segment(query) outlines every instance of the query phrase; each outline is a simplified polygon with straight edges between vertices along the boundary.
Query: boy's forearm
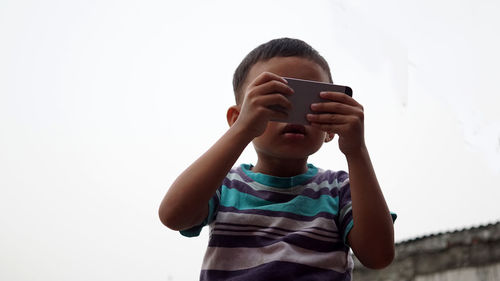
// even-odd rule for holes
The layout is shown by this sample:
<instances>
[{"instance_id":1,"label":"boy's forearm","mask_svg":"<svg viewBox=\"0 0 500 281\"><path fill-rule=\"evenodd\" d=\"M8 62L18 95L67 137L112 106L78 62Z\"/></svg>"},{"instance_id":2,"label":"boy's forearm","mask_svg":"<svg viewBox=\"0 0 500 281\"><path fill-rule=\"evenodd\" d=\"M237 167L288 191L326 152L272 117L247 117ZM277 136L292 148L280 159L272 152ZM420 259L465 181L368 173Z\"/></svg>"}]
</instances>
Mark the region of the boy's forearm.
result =
<instances>
[{"instance_id":1,"label":"boy's forearm","mask_svg":"<svg viewBox=\"0 0 500 281\"><path fill-rule=\"evenodd\" d=\"M366 147L363 147L358 153L346 156L349 168L349 173L354 225L349 235L349 241L356 255L365 266L376 268L382 268L390 264L394 256L394 235L393 224L391 216L382 192L379 185Z\"/></svg>"},{"instance_id":2,"label":"boy's forearm","mask_svg":"<svg viewBox=\"0 0 500 281\"><path fill-rule=\"evenodd\" d=\"M160 219L167 227L177 230L183 230L198 224L202 222L208 214L208 202L245 148L252 139L236 128L232 126L213 146L184 171L175 181L171 186L160 205L159 212Z\"/></svg>"}]
</instances>

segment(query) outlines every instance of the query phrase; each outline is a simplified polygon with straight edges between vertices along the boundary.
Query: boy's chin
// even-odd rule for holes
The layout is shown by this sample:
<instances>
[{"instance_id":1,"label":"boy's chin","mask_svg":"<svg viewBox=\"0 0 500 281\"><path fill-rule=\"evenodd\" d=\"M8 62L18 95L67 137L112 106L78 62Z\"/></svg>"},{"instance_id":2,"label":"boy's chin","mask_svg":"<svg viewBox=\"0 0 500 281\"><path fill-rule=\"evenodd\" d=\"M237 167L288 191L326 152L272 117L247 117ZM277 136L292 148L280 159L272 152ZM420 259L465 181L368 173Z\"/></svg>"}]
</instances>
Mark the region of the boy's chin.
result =
<instances>
[{"instance_id":1,"label":"boy's chin","mask_svg":"<svg viewBox=\"0 0 500 281\"><path fill-rule=\"evenodd\" d=\"M319 150L319 148L314 150L306 149L301 149L290 147L282 147L282 149L273 150L259 149L258 147L254 147L258 156L261 156L267 158L271 158L290 161L301 160L307 159L310 156Z\"/></svg>"}]
</instances>

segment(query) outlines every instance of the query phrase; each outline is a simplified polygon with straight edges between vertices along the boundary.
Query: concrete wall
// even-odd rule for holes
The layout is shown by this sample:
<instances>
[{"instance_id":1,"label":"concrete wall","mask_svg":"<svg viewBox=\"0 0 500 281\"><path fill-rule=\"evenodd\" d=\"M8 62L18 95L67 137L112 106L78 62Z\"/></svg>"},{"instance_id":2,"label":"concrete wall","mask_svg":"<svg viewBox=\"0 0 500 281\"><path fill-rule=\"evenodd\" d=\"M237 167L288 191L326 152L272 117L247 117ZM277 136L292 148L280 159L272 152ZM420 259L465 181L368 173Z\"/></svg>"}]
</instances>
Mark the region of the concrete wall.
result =
<instances>
[{"instance_id":1,"label":"concrete wall","mask_svg":"<svg viewBox=\"0 0 500 281\"><path fill-rule=\"evenodd\" d=\"M353 281L483 281L500 281L500 223L496 223L479 227L458 231L432 235L398 243L396 247L396 258L390 266L382 270L372 270L365 268L356 258L353 276Z\"/></svg>"},{"instance_id":2,"label":"concrete wall","mask_svg":"<svg viewBox=\"0 0 500 281\"><path fill-rule=\"evenodd\" d=\"M416 277L415 281L500 281L500 263L497 264L486 266L467 268L463 268L436 273L428 275L420 276ZM353 280L356 281L356 279Z\"/></svg>"}]
</instances>

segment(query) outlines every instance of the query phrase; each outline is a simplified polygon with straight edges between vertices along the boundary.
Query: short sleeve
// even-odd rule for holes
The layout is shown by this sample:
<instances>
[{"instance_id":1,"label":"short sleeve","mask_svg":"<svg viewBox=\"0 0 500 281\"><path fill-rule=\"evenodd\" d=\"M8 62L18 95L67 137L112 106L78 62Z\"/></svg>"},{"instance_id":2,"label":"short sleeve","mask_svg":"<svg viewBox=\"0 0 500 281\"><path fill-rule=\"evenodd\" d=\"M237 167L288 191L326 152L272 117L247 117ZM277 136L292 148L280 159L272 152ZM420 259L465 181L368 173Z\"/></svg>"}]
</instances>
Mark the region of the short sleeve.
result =
<instances>
[{"instance_id":1,"label":"short sleeve","mask_svg":"<svg viewBox=\"0 0 500 281\"><path fill-rule=\"evenodd\" d=\"M339 195L339 215L338 220L340 233L342 236L344 244L348 245L347 237L354 225L352 211L352 205L350 188L349 179L347 174L344 176L340 176L338 180L340 188ZM397 217L397 213L390 212L393 223Z\"/></svg>"},{"instance_id":2,"label":"short sleeve","mask_svg":"<svg viewBox=\"0 0 500 281\"><path fill-rule=\"evenodd\" d=\"M339 232L344 242L347 246L347 236L353 226L352 205L350 187L348 175L344 172L338 176L337 180L339 187L339 207L338 222Z\"/></svg>"},{"instance_id":3,"label":"short sleeve","mask_svg":"<svg viewBox=\"0 0 500 281\"><path fill-rule=\"evenodd\" d=\"M180 231L181 235L188 237L194 237L199 236L203 227L213 222L216 216L220 200L220 188L219 188L209 201L208 206L208 214L204 221L200 224L196 226L194 226L188 229Z\"/></svg>"}]
</instances>

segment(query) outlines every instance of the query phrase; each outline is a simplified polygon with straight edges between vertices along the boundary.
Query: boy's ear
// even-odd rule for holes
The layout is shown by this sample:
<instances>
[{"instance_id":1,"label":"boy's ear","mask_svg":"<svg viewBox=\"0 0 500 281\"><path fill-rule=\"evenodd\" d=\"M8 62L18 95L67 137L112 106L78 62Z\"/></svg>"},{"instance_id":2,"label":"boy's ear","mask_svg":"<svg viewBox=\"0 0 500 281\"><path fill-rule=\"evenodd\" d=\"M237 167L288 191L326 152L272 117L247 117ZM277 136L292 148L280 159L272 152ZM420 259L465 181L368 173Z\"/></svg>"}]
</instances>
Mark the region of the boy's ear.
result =
<instances>
[{"instance_id":1,"label":"boy's ear","mask_svg":"<svg viewBox=\"0 0 500 281\"><path fill-rule=\"evenodd\" d=\"M227 121L230 127L231 126L236 122L240 112L240 106L238 105L232 105L227 111Z\"/></svg>"}]
</instances>

